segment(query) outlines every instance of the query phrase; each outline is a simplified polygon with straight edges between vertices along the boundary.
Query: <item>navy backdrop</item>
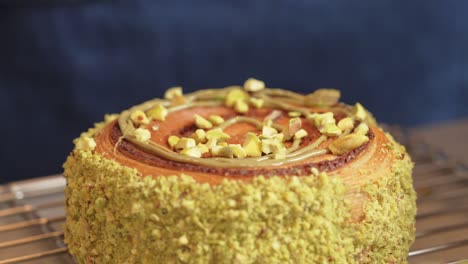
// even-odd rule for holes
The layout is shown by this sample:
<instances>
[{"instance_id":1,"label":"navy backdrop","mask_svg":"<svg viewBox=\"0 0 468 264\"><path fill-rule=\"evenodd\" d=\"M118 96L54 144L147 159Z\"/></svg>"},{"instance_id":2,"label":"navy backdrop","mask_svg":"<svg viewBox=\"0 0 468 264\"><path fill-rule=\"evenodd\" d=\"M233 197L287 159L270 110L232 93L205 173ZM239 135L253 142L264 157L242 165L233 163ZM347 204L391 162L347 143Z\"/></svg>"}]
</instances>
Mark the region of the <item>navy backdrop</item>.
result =
<instances>
[{"instance_id":1,"label":"navy backdrop","mask_svg":"<svg viewBox=\"0 0 468 264\"><path fill-rule=\"evenodd\" d=\"M1 169L0 182L61 172L61 165L72 147L72 140L106 114L116 112L147 99L161 96L165 88L181 84L186 91L207 87L219 87L243 82L248 76L265 80L269 86L290 88L297 91L308 92L319 87L335 87L342 90L344 100L351 103L360 101L377 115L379 121L408 125L414 125L467 116L468 90L467 86L468 40L468 1L447 0L441 1L418 1L372 0L350 1L310 0L206 0L188 1L166 0L90 1L71 4L32 4L26 1L0 0L0 109L2 114L0 159Z\"/></svg>"}]
</instances>

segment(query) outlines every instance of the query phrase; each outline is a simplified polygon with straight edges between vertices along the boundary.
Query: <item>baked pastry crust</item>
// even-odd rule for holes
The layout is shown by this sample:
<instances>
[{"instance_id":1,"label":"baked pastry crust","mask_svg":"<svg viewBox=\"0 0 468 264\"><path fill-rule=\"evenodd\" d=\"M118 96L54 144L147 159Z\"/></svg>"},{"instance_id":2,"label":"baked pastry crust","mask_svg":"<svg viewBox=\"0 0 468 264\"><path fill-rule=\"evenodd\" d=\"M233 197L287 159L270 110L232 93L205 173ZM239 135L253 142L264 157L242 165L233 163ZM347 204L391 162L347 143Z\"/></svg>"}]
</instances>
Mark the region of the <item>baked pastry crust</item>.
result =
<instances>
[{"instance_id":1,"label":"baked pastry crust","mask_svg":"<svg viewBox=\"0 0 468 264\"><path fill-rule=\"evenodd\" d=\"M284 164L268 166L264 169L242 174L205 172L196 166L174 167L155 163L138 152L154 154L129 140L124 139L131 150L133 155L116 141L113 132L124 115L131 112L108 116L105 121L98 124L75 141L77 145L64 164L66 178L67 218L65 229L65 240L71 253L79 263L405 263L408 250L414 239L415 199L411 175L413 165L403 146L399 145L370 118L367 119L369 140L353 156L335 155L329 151L324 154ZM340 157L347 157L346 161L334 167L326 165L312 172L271 176L282 169L306 164L314 169L319 162L334 160ZM155 121L160 127L151 134L151 141L167 142L163 123L172 120L169 113L166 121ZM337 136L316 146L329 146ZM177 113L177 119L190 118L188 114ZM305 127L312 138L315 127ZM96 144L82 145L90 139ZM229 165L235 173L238 165ZM345 104L337 108L350 109Z\"/></svg>"}]
</instances>

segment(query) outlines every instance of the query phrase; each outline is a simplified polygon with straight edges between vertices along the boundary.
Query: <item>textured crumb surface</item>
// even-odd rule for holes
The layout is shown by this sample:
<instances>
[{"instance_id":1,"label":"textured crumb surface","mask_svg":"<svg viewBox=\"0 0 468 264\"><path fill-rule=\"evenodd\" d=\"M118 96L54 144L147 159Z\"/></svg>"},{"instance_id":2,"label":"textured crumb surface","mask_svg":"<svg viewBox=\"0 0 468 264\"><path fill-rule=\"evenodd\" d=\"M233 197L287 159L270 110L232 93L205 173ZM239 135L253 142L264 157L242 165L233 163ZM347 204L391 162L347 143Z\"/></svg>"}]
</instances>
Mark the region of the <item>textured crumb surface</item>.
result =
<instances>
[{"instance_id":1,"label":"textured crumb surface","mask_svg":"<svg viewBox=\"0 0 468 264\"><path fill-rule=\"evenodd\" d=\"M412 163L404 148L387 135L390 140L386 150L396 159L389 173L363 185L360 191L367 198L363 206L363 220L354 223L350 219L350 202L346 196L347 188L338 177L323 174L297 177L258 177L252 182L226 180L215 186L198 182L188 175L176 175L168 177L142 176L138 171L103 157L90 150L73 150L64 165L66 178L67 218L65 229L65 240L71 253L79 263L405 263L409 247L414 239L415 194L411 180ZM97 132L94 128L80 137L90 137ZM98 129L104 124L97 124Z\"/></svg>"}]
</instances>

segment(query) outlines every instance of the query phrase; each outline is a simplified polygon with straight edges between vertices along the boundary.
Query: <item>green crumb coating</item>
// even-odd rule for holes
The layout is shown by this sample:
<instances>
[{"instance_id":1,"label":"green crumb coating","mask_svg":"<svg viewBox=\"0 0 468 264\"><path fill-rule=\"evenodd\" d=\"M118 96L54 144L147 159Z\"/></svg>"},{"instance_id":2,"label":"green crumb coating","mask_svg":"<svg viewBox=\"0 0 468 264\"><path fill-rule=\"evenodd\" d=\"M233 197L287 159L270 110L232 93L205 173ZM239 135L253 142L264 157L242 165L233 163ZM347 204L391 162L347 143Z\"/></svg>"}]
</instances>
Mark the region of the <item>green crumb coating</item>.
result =
<instances>
[{"instance_id":1,"label":"green crumb coating","mask_svg":"<svg viewBox=\"0 0 468 264\"><path fill-rule=\"evenodd\" d=\"M268 178L258 177L251 183L228 180L217 186L198 183L188 176L156 177L140 177L136 171L100 157L88 151L75 151L67 160L65 168L68 185L66 189L67 203L66 241L70 251L80 263L297 263L325 263L329 262L344 263L352 261L353 241L350 236L354 228L345 223L349 216L349 208L344 199L345 190L338 178L330 178L324 174L317 177L293 177L286 179L278 177Z\"/></svg>"},{"instance_id":2,"label":"green crumb coating","mask_svg":"<svg viewBox=\"0 0 468 264\"><path fill-rule=\"evenodd\" d=\"M368 196L369 200L364 206L365 218L360 224L358 231L357 240L358 251L364 252L359 258L361 263L407 263L406 259L410 246L414 242L415 234L416 196L411 175L413 164L404 147L395 142L391 136L387 133L390 143L386 147L386 151L390 151L396 158L396 161L392 167L392 174L377 181L365 184L362 188L362 192Z\"/></svg>"},{"instance_id":3,"label":"green crumb coating","mask_svg":"<svg viewBox=\"0 0 468 264\"><path fill-rule=\"evenodd\" d=\"M251 183L226 179L219 185L213 186L196 182L191 176L181 175L166 177L142 177L137 171L87 150L74 150L64 165L67 181L65 239L70 252L79 263L295 263L406 263L406 255L414 237L415 197L411 177L412 163L404 149L389 137L391 142L385 150L396 156L391 174L380 177L378 181L365 184L361 191L369 198L363 207L365 218L357 224L350 224L350 201L346 200L346 188L339 178L322 174L318 176L257 178ZM92 131L81 136L92 136Z\"/></svg>"}]
</instances>

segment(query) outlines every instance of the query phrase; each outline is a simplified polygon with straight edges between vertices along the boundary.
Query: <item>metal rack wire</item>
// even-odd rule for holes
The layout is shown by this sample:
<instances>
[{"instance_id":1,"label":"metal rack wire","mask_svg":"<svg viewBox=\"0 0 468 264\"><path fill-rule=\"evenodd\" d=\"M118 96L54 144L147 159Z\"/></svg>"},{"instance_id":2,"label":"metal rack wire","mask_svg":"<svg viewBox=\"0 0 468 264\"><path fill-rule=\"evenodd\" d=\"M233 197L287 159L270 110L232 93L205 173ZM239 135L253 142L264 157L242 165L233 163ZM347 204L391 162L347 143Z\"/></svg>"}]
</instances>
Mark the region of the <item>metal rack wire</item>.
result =
<instances>
[{"instance_id":1,"label":"metal rack wire","mask_svg":"<svg viewBox=\"0 0 468 264\"><path fill-rule=\"evenodd\" d=\"M456 162L439 152L435 151L425 144L417 142L405 142L416 164L414 173L415 187L418 193L418 207L416 240L408 257L409 263L468 263L468 168L464 165ZM74 263L63 242L64 200L63 189L65 185L65 180L60 174L43 178L19 182L14 182L0 187L0 264L13 263Z\"/></svg>"}]
</instances>

